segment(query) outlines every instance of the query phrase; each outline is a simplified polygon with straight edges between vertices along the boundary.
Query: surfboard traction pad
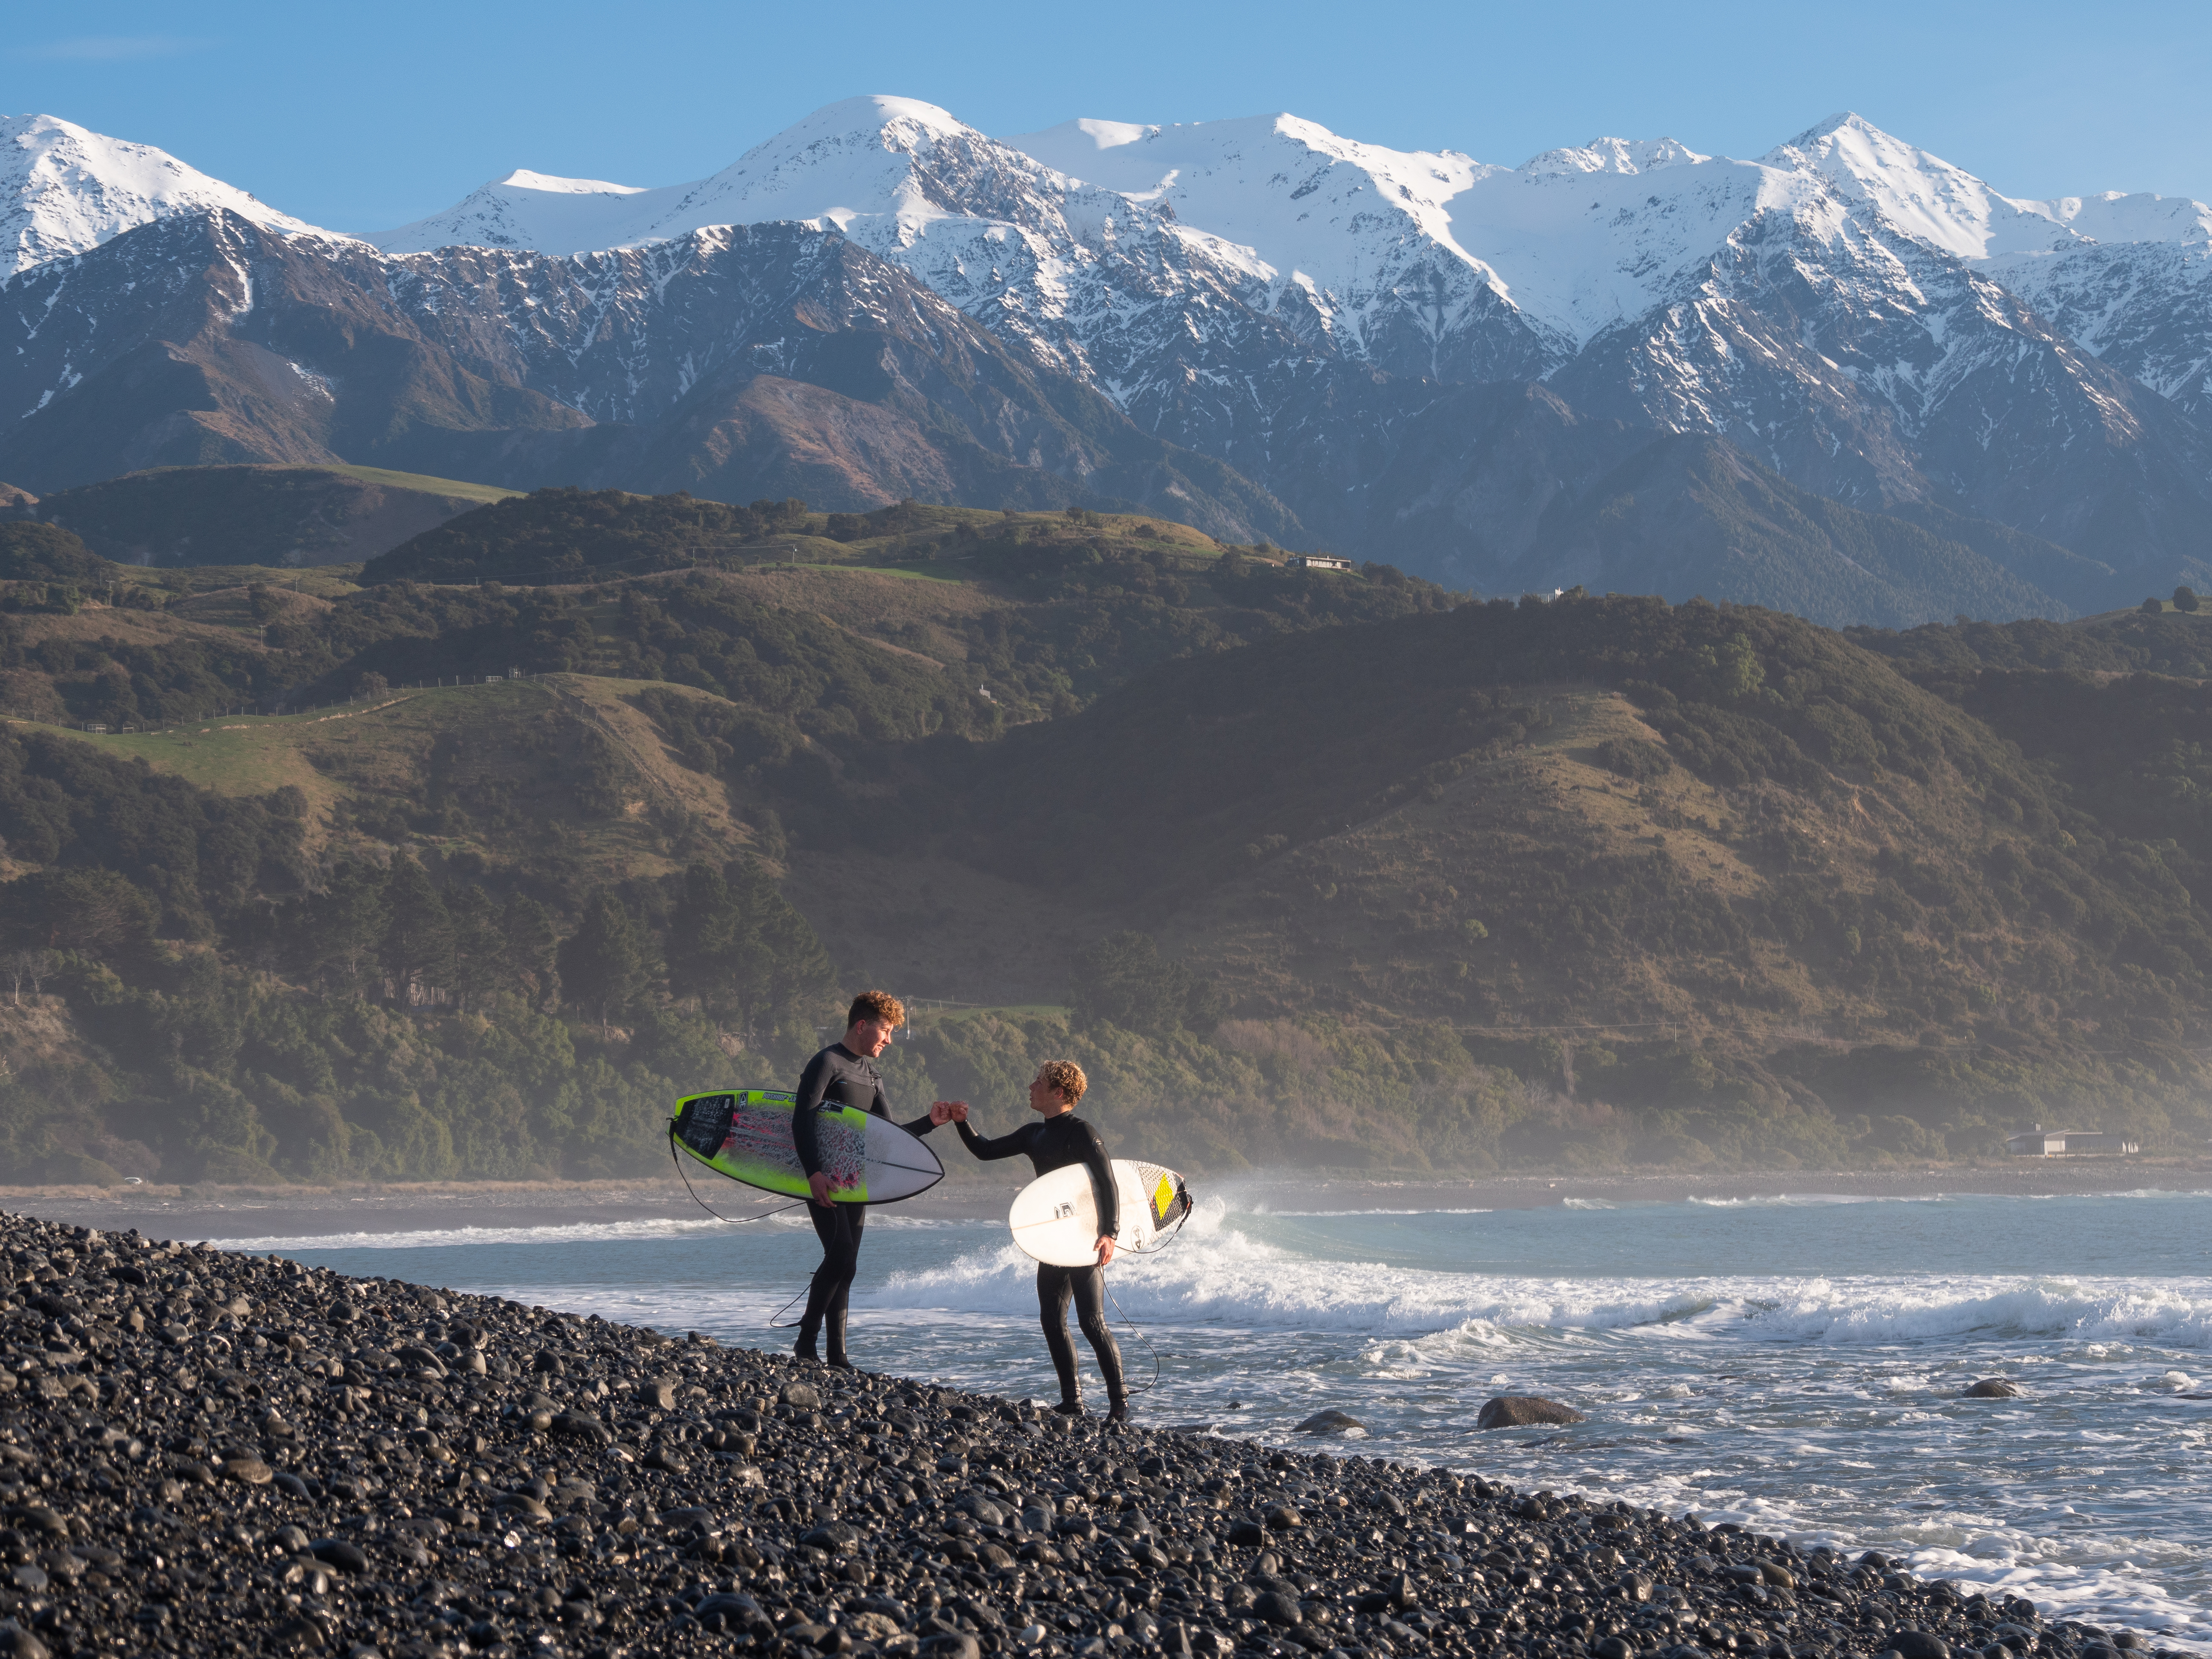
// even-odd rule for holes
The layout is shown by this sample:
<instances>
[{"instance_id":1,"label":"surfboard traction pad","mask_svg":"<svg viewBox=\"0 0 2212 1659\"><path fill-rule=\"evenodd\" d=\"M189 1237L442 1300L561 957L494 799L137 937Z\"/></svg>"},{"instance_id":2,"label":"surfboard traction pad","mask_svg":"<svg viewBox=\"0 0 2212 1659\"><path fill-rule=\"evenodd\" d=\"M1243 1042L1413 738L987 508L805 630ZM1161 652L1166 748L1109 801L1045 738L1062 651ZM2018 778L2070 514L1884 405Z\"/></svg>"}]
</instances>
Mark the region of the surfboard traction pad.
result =
<instances>
[{"instance_id":1,"label":"surfboard traction pad","mask_svg":"<svg viewBox=\"0 0 2212 1659\"><path fill-rule=\"evenodd\" d=\"M797 1197L808 1196L809 1184L798 1160L792 1127L795 1094L781 1091L744 1090L690 1097L678 1101L673 1131L679 1144L703 1164L745 1184ZM824 1171L830 1176L832 1202L870 1203L866 1178L868 1112L846 1105L817 1113L816 1146Z\"/></svg>"},{"instance_id":2,"label":"surfboard traction pad","mask_svg":"<svg viewBox=\"0 0 2212 1659\"><path fill-rule=\"evenodd\" d=\"M1156 1234L1165 1231L1170 1223L1187 1213L1193 1205L1183 1179L1172 1171L1148 1163L1133 1160L1142 1175L1152 1230Z\"/></svg>"}]
</instances>

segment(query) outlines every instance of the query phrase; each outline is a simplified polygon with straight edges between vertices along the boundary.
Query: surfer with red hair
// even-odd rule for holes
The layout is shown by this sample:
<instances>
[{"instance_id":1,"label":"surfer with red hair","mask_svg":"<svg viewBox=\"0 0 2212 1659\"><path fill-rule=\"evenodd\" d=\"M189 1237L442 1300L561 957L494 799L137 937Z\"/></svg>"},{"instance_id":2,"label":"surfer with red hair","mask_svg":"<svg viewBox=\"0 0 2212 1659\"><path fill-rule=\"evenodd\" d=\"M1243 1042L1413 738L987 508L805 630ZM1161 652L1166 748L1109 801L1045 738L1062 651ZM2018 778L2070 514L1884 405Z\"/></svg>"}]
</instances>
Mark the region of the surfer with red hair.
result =
<instances>
[{"instance_id":1,"label":"surfer with red hair","mask_svg":"<svg viewBox=\"0 0 2212 1659\"><path fill-rule=\"evenodd\" d=\"M1087 1088L1087 1077L1076 1061L1062 1060L1046 1062L1029 1085L1028 1105L1041 1119L1000 1137L984 1139L969 1127L963 1106L954 1121L967 1148L980 1159L993 1160L1019 1155L1029 1156L1037 1176L1080 1163L1088 1168L1097 1201L1097 1261L1077 1267L1039 1262L1036 1281L1042 1324L1061 1389L1060 1414L1084 1414L1074 1347L1065 1325L1070 1300L1073 1300L1082 1331L1093 1350L1108 1389L1109 1422L1126 1422L1127 1407L1121 1357L1104 1315L1103 1266L1113 1259L1119 1218L1118 1193L1109 1159L1094 1126L1074 1115L1074 1108Z\"/></svg>"},{"instance_id":2,"label":"surfer with red hair","mask_svg":"<svg viewBox=\"0 0 2212 1659\"><path fill-rule=\"evenodd\" d=\"M868 989L854 999L848 1012L848 1028L842 1039L816 1054L801 1074L791 1120L793 1145L811 1190L808 1213L823 1248L823 1259L811 1280L794 1351L800 1359L817 1359L817 1342L827 1325L827 1364L833 1368L853 1370L847 1347L848 1304L865 1224L866 1205L832 1202L833 1176L825 1167L817 1131L817 1111L851 1106L889 1120L891 1112L875 1059L884 1052L906 1016L902 1001L887 992ZM934 1102L927 1114L900 1127L916 1135L927 1134L933 1127L965 1119L964 1103Z\"/></svg>"}]
</instances>

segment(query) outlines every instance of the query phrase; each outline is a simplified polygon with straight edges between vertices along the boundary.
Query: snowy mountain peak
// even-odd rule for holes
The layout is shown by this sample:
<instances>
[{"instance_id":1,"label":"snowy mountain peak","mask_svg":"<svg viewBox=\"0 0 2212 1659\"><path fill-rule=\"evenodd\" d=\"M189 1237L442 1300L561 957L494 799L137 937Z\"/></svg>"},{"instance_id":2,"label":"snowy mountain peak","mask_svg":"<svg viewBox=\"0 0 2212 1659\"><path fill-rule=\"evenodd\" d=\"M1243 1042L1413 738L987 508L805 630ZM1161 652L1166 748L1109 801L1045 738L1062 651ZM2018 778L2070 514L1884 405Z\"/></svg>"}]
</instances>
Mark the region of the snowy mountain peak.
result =
<instances>
[{"instance_id":1,"label":"snowy mountain peak","mask_svg":"<svg viewBox=\"0 0 2212 1659\"><path fill-rule=\"evenodd\" d=\"M893 95L873 94L838 100L819 108L769 142L774 143L793 139L805 140L824 133L872 131L909 141L922 136L941 137L969 135L975 131L942 107L924 100Z\"/></svg>"},{"instance_id":2,"label":"snowy mountain peak","mask_svg":"<svg viewBox=\"0 0 2212 1659\"><path fill-rule=\"evenodd\" d=\"M279 234L320 234L316 228L269 208L245 191L202 173L155 147L107 137L51 115L0 116L0 276L88 250L124 231L180 212L219 207Z\"/></svg>"},{"instance_id":3,"label":"snowy mountain peak","mask_svg":"<svg viewBox=\"0 0 2212 1659\"><path fill-rule=\"evenodd\" d=\"M1670 138L1637 142L1614 137L1600 137L1585 146L1548 150L1528 160L1517 172L1539 177L1595 173L1637 175L1678 165L1702 163L1711 159Z\"/></svg>"},{"instance_id":4,"label":"snowy mountain peak","mask_svg":"<svg viewBox=\"0 0 2212 1659\"><path fill-rule=\"evenodd\" d=\"M564 178L519 168L502 178L489 181L446 211L391 231L369 234L365 238L386 253L418 252L445 246L470 246L567 252L611 246L618 240L605 236L613 219L623 216L631 198L653 195L645 188L604 181Z\"/></svg>"},{"instance_id":5,"label":"snowy mountain peak","mask_svg":"<svg viewBox=\"0 0 2212 1659\"><path fill-rule=\"evenodd\" d=\"M1761 158L1769 167L1820 175L1850 200L1869 203L1897 229L1962 258L1978 260L2008 254L2047 251L2075 239L2051 217L2003 197L1975 175L1885 131L1854 112L1845 112L1811 127Z\"/></svg>"},{"instance_id":6,"label":"snowy mountain peak","mask_svg":"<svg viewBox=\"0 0 2212 1659\"><path fill-rule=\"evenodd\" d=\"M629 195L641 193L646 187L621 185L607 181L564 178L519 168L501 179L490 181L483 189L509 187L553 194L593 195Z\"/></svg>"}]
</instances>

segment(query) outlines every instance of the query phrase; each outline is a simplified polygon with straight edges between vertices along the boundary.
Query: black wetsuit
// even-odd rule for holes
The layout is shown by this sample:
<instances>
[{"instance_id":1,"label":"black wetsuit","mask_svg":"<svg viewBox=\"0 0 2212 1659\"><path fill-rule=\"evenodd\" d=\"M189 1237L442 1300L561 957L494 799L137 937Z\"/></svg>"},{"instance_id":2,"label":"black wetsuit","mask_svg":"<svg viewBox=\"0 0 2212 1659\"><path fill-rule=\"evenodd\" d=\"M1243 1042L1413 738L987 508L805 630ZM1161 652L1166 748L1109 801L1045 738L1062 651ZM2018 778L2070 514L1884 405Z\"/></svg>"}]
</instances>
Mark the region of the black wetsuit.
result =
<instances>
[{"instance_id":1,"label":"black wetsuit","mask_svg":"<svg viewBox=\"0 0 2212 1659\"><path fill-rule=\"evenodd\" d=\"M1075 1352L1064 1321L1071 1298L1075 1303L1079 1326L1094 1351L1112 1403L1118 1406L1126 1397L1121 1355L1103 1313L1104 1289L1103 1273L1097 1264L1073 1267L1039 1263L1036 1279L1042 1322L1065 1402L1073 1406L1079 1398ZM957 1125L965 1145L977 1158L990 1160L1020 1155L1029 1156L1038 1176L1079 1163L1089 1167L1098 1205L1100 1237L1113 1237L1118 1229L1118 1195L1105 1150L1093 1127L1069 1112L1061 1112L993 1139L978 1136L964 1121Z\"/></svg>"},{"instance_id":2,"label":"black wetsuit","mask_svg":"<svg viewBox=\"0 0 2212 1659\"><path fill-rule=\"evenodd\" d=\"M817 1112L823 1108L856 1107L888 1120L891 1116L880 1073L870 1059L854 1054L841 1041L818 1052L807 1065L799 1081L793 1117L793 1143L803 1170L811 1176L822 1168L817 1141ZM823 1261L813 1277L801 1326L802 1340L810 1345L825 1316L830 1321L830 1351L833 1361L844 1358L844 1320L865 1225L866 1206L834 1202L826 1206L809 1203L806 1208L824 1250ZM901 1127L916 1134L927 1134L933 1126L927 1115Z\"/></svg>"}]
</instances>

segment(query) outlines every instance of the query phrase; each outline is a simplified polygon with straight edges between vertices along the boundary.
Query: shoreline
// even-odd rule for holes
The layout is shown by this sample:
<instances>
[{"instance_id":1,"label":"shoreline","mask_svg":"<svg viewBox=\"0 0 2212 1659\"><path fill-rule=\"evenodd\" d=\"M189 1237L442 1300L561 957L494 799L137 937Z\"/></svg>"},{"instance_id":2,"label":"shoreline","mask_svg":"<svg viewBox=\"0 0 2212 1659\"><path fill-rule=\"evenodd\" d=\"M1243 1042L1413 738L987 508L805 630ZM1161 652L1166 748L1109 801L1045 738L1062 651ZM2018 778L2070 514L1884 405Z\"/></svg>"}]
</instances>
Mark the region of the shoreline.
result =
<instances>
[{"instance_id":1,"label":"shoreline","mask_svg":"<svg viewBox=\"0 0 2212 1659\"><path fill-rule=\"evenodd\" d=\"M1352 1180L1263 1170L1192 1181L1200 1202L1214 1196L1245 1211L1516 1210L1579 1203L1626 1205L1780 1199L1908 1200L1967 1195L2024 1198L2212 1190L2212 1158L2104 1159L2015 1159L1895 1170L1771 1170ZM159 1237L240 1238L445 1231L470 1225L514 1229L707 1218L707 1213L678 1181L665 1177L628 1181L411 1183L310 1188L144 1188L0 1187L0 1209L25 1210L111 1231L137 1228ZM953 1180L896 1207L901 1215L943 1221L998 1219L1019 1183ZM694 1178L697 1196L732 1217L770 1197L724 1181L708 1187Z\"/></svg>"},{"instance_id":2,"label":"shoreline","mask_svg":"<svg viewBox=\"0 0 2212 1659\"><path fill-rule=\"evenodd\" d=\"M1526 1493L1467 1472L1266 1446L1207 1433L1054 1415L1037 1407L420 1285L0 1214L0 1291L13 1344L0 1372L0 1542L15 1567L0 1594L0 1648L19 1655L335 1651L361 1659L527 1654L595 1659L750 1650L761 1659L1958 1659L1992 1648L2045 1659L2180 1659L2180 1650L1913 1575L1873 1552L1858 1557L1575 1494Z\"/></svg>"}]
</instances>

